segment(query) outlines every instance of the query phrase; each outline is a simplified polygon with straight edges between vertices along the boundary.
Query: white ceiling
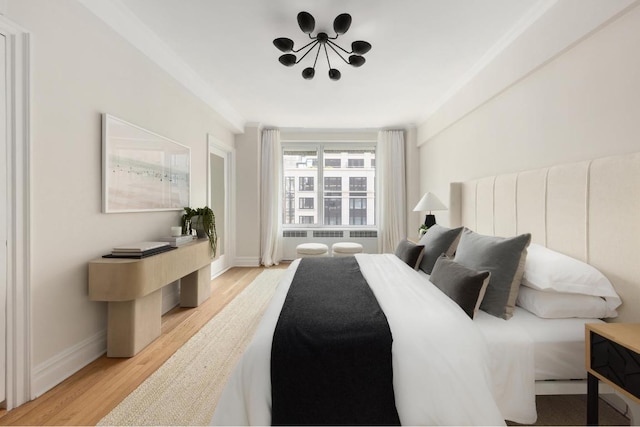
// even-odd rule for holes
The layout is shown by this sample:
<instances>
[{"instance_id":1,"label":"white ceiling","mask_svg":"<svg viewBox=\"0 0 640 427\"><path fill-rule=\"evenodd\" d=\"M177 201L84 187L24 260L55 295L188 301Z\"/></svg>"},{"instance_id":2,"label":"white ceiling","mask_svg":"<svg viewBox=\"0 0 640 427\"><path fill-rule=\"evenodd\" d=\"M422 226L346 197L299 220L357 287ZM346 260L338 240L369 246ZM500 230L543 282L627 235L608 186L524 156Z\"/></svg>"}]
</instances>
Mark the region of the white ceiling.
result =
<instances>
[{"instance_id":1,"label":"white ceiling","mask_svg":"<svg viewBox=\"0 0 640 427\"><path fill-rule=\"evenodd\" d=\"M527 24L535 9L540 7L541 0L119 0L132 12L248 123L295 128L374 128L420 124L477 70ZM322 30L332 34L333 19L340 13L350 13L353 19L350 30L336 41L347 49L353 40L366 40L374 46L365 56L368 61L360 68L352 68L330 53L331 64L343 73L340 82L328 79L326 59L319 57L315 78L310 81L301 78L301 70L313 63L311 54L295 67L286 68L277 61L281 52L271 44L276 37L292 38L298 47L309 39L297 26L296 14L303 10L312 14L316 21L316 32Z\"/></svg>"}]
</instances>

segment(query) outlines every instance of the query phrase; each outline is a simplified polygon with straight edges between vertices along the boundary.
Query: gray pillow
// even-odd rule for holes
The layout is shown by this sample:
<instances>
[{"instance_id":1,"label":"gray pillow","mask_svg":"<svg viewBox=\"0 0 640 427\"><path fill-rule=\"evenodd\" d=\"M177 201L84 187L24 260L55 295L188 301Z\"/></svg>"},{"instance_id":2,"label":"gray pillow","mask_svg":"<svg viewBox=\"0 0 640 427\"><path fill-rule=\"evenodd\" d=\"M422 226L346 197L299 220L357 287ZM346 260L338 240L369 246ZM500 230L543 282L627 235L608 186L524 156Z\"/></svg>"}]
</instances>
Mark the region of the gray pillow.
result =
<instances>
[{"instance_id":1,"label":"gray pillow","mask_svg":"<svg viewBox=\"0 0 640 427\"><path fill-rule=\"evenodd\" d=\"M424 245L418 245L404 238L398 245L396 249L395 254L397 256L408 265L417 271L423 252Z\"/></svg>"},{"instance_id":2,"label":"gray pillow","mask_svg":"<svg viewBox=\"0 0 640 427\"><path fill-rule=\"evenodd\" d=\"M435 224L429 228L417 244L424 245L424 251L422 260L419 267L423 271L428 274L431 274L434 265L437 259L443 254L450 256L455 252L458 240L463 229L463 227L452 229Z\"/></svg>"},{"instance_id":3,"label":"gray pillow","mask_svg":"<svg viewBox=\"0 0 640 427\"><path fill-rule=\"evenodd\" d=\"M465 228L461 236L456 252L455 261L469 268L481 271L489 271L491 275L487 289L480 308L490 314L507 320L512 317L513 312L523 273L527 250L531 237L529 233L510 238L482 235Z\"/></svg>"},{"instance_id":4,"label":"gray pillow","mask_svg":"<svg viewBox=\"0 0 640 427\"><path fill-rule=\"evenodd\" d=\"M461 265L443 255L438 258L434 266L429 280L444 293L461 307L472 320L479 309L489 282L490 272L486 271L479 272Z\"/></svg>"}]
</instances>

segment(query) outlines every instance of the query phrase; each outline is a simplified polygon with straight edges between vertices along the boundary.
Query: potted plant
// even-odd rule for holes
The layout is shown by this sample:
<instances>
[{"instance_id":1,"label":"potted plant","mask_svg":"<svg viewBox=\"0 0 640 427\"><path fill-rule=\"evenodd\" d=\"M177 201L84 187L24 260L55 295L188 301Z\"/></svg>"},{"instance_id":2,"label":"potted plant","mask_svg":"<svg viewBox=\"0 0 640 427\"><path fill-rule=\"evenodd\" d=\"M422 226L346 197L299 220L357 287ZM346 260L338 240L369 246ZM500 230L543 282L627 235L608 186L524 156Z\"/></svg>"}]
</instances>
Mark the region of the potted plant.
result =
<instances>
[{"instance_id":1,"label":"potted plant","mask_svg":"<svg viewBox=\"0 0 640 427\"><path fill-rule=\"evenodd\" d=\"M187 232L186 227L186 221L190 220L191 228L195 230L199 238L204 238L205 236L209 239L210 247L214 258L216 256L217 248L217 236L215 220L215 216L212 210L207 205L206 207L193 209L189 207L184 207L184 213L181 218L181 221L183 232Z\"/></svg>"}]
</instances>

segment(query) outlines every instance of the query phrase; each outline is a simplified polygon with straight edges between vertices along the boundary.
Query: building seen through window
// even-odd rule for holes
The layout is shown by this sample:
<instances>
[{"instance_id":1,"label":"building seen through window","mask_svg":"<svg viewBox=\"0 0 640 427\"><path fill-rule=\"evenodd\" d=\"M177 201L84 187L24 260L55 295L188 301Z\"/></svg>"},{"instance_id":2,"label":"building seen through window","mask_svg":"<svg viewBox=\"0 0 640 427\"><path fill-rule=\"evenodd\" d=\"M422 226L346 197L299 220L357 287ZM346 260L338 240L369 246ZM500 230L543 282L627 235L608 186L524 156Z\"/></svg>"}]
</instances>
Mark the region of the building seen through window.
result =
<instances>
[{"instance_id":1,"label":"building seen through window","mask_svg":"<svg viewBox=\"0 0 640 427\"><path fill-rule=\"evenodd\" d=\"M342 225L355 226L375 226L375 142L369 146L344 144L344 148L333 145L314 144L311 148L300 149L300 144L283 144L283 225L301 225L334 227Z\"/></svg>"}]
</instances>

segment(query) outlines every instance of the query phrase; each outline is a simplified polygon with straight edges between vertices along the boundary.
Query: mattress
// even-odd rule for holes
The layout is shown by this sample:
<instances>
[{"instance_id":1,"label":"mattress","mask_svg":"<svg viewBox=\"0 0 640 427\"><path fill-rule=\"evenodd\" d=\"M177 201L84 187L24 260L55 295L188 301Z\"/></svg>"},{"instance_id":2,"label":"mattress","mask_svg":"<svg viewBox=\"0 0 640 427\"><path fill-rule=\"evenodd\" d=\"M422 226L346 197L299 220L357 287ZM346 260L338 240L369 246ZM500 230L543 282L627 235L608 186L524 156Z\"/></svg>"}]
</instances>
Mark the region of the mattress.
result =
<instances>
[{"instance_id":1,"label":"mattress","mask_svg":"<svg viewBox=\"0 0 640 427\"><path fill-rule=\"evenodd\" d=\"M547 319L539 317L525 309L517 306L514 311L513 317L508 321L494 317L480 310L474 320L481 330L488 342L493 359L500 359L502 351L506 351L510 342L522 344L529 341L533 349L533 374L535 381L554 380L581 380L587 378L585 363L585 323L604 323L601 319L588 318ZM430 275L420 272L427 280Z\"/></svg>"},{"instance_id":2,"label":"mattress","mask_svg":"<svg viewBox=\"0 0 640 427\"><path fill-rule=\"evenodd\" d=\"M510 322L525 331L532 340L534 347L535 380L563 380L586 379L587 375L585 365L585 323L605 323L599 319L570 318L566 319L543 319L522 308L516 306L516 313Z\"/></svg>"}]
</instances>

